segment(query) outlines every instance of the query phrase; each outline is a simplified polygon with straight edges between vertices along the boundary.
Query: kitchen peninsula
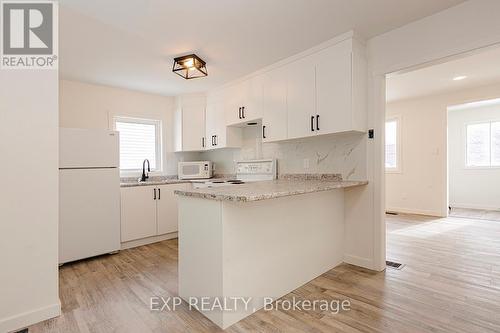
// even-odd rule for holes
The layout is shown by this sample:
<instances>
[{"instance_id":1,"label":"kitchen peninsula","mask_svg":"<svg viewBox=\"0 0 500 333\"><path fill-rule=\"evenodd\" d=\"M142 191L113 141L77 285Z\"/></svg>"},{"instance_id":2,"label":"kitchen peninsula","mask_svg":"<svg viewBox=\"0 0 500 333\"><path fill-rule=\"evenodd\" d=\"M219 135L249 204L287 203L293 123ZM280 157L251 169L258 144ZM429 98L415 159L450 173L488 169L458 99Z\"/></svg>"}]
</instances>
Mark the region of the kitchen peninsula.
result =
<instances>
[{"instance_id":1,"label":"kitchen peninsula","mask_svg":"<svg viewBox=\"0 0 500 333\"><path fill-rule=\"evenodd\" d=\"M250 306L246 309L212 309L201 312L220 327L226 328L263 307L265 298L279 298L343 262L344 256L344 188L367 185L367 181L345 181L333 178L302 179L298 176L292 178L197 189L177 190L179 210L179 295L188 302L208 297L222 301L238 297L249 298Z\"/></svg>"}]
</instances>

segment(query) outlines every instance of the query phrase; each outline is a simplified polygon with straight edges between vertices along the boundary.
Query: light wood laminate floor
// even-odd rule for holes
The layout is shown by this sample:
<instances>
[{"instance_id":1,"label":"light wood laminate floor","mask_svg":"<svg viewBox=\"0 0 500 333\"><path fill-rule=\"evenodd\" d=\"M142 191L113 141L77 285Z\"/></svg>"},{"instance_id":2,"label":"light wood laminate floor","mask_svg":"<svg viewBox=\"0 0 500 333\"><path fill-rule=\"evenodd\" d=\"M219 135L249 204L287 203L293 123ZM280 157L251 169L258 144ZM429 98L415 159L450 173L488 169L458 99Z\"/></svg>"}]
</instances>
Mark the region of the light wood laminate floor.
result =
<instances>
[{"instance_id":1,"label":"light wood laminate floor","mask_svg":"<svg viewBox=\"0 0 500 333\"><path fill-rule=\"evenodd\" d=\"M308 299L350 299L353 309L335 315L320 311L259 311L229 328L227 332L465 332L500 332L500 223L490 221L459 218L440 219L405 215L387 216L387 259L407 264L402 270L388 269L384 272L378 273L344 264L322 275L286 296ZM177 239L119 252L115 255L97 258L63 266L60 271L60 293L63 315L58 318L30 327L29 332L135 332L217 332L221 331L202 315L185 307L175 312L152 313L149 309L150 295L177 296Z\"/></svg>"}]
</instances>

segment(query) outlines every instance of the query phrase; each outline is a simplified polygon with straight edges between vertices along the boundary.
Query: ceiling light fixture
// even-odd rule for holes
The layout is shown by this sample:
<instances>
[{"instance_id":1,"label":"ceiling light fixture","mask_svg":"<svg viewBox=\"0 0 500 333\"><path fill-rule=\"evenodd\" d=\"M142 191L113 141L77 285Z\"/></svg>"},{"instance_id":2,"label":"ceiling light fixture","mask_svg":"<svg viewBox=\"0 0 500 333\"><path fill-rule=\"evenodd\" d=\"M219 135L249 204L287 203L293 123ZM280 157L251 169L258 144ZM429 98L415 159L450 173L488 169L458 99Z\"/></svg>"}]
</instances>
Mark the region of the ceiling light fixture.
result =
<instances>
[{"instance_id":1,"label":"ceiling light fixture","mask_svg":"<svg viewBox=\"0 0 500 333\"><path fill-rule=\"evenodd\" d=\"M453 78L453 81L459 81L467 78L467 76L457 76Z\"/></svg>"},{"instance_id":2,"label":"ceiling light fixture","mask_svg":"<svg viewBox=\"0 0 500 333\"><path fill-rule=\"evenodd\" d=\"M192 54L184 56L175 58L172 71L182 77L186 79L191 79L195 78L204 77L208 75L205 61L204 61L195 54Z\"/></svg>"}]
</instances>

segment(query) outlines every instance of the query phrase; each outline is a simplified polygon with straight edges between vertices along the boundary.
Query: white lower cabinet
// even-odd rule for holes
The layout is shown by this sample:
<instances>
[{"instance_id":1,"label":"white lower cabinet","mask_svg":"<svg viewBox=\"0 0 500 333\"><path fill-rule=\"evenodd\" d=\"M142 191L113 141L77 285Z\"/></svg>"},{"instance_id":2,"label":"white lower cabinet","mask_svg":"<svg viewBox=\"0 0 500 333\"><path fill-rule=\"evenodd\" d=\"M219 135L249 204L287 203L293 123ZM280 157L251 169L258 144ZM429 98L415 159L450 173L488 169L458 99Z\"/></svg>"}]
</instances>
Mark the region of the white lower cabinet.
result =
<instances>
[{"instance_id":1,"label":"white lower cabinet","mask_svg":"<svg viewBox=\"0 0 500 333\"><path fill-rule=\"evenodd\" d=\"M178 231L177 222L177 198L173 191L189 188L190 184L167 184L169 185L127 187L121 188L121 243L166 234Z\"/></svg>"},{"instance_id":2,"label":"white lower cabinet","mask_svg":"<svg viewBox=\"0 0 500 333\"><path fill-rule=\"evenodd\" d=\"M175 190L181 190L185 189L190 184L174 184L170 185L164 185L158 186L158 198L156 207L157 211L157 231L158 235L175 232L179 231L178 230L178 216L177 197L174 193Z\"/></svg>"}]
</instances>

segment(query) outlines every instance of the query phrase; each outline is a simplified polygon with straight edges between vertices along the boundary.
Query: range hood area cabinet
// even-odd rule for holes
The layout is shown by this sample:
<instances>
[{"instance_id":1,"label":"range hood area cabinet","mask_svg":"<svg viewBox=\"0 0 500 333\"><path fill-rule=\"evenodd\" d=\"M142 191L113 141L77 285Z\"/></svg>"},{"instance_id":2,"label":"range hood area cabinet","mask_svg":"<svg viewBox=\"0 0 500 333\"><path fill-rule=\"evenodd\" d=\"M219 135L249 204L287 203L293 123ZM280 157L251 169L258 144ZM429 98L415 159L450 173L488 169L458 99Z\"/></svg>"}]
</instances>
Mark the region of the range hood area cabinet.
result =
<instances>
[{"instance_id":1,"label":"range hood area cabinet","mask_svg":"<svg viewBox=\"0 0 500 333\"><path fill-rule=\"evenodd\" d=\"M236 84L225 89L224 94L224 102L226 125L239 125L248 122L257 120L262 118L262 97L263 93L262 78L261 76L256 76Z\"/></svg>"},{"instance_id":2,"label":"range hood area cabinet","mask_svg":"<svg viewBox=\"0 0 500 333\"><path fill-rule=\"evenodd\" d=\"M206 143L205 149L236 148L241 148L242 142L242 128L229 126L226 126L226 111L224 105L224 101L220 100L213 100L209 98L206 109L205 117L206 121L205 125Z\"/></svg>"},{"instance_id":3,"label":"range hood area cabinet","mask_svg":"<svg viewBox=\"0 0 500 333\"><path fill-rule=\"evenodd\" d=\"M242 129L235 127L227 127L226 122L224 102L220 94L212 94L202 98L198 95L188 95L178 97L177 105L174 114L174 139L176 152L197 152L207 150L223 148L240 148L242 141Z\"/></svg>"},{"instance_id":4,"label":"range hood area cabinet","mask_svg":"<svg viewBox=\"0 0 500 333\"><path fill-rule=\"evenodd\" d=\"M268 142L309 137L320 135L354 131L361 132L366 132L366 87L367 81L366 63L363 46L353 39L348 39L263 74L263 141Z\"/></svg>"}]
</instances>

